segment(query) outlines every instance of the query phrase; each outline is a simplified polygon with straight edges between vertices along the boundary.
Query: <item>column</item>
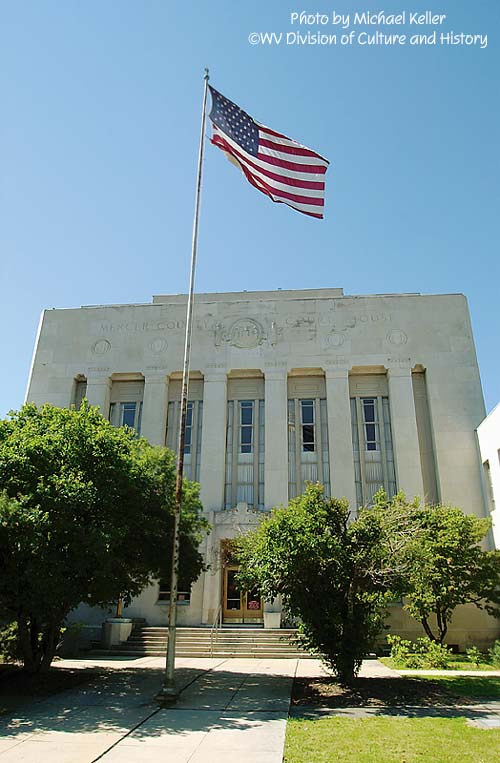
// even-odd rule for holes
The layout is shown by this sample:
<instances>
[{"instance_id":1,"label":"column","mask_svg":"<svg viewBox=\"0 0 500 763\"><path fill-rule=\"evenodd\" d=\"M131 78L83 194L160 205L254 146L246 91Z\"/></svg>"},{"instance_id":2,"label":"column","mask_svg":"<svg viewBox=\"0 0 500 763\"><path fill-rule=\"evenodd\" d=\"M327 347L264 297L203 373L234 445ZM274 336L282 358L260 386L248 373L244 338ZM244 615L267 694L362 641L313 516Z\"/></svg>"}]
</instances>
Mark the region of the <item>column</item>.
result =
<instances>
[{"instance_id":1,"label":"column","mask_svg":"<svg viewBox=\"0 0 500 763\"><path fill-rule=\"evenodd\" d=\"M210 511L205 514L212 528L204 543L204 552L205 562L209 565L209 569L202 575L203 581L202 616L201 623L212 625L222 596L221 571L221 564L219 554L219 537L217 532L215 511Z\"/></svg>"},{"instance_id":2,"label":"column","mask_svg":"<svg viewBox=\"0 0 500 763\"><path fill-rule=\"evenodd\" d=\"M325 374L327 405L331 494L334 498L347 498L352 512L355 513L357 508L353 451L348 369L325 369Z\"/></svg>"},{"instance_id":3,"label":"column","mask_svg":"<svg viewBox=\"0 0 500 763\"><path fill-rule=\"evenodd\" d=\"M389 398L397 483L397 489L405 492L410 500L416 495L424 496L420 453L412 381L410 366L403 368L392 368L388 370L388 376Z\"/></svg>"},{"instance_id":4,"label":"column","mask_svg":"<svg viewBox=\"0 0 500 763\"><path fill-rule=\"evenodd\" d=\"M225 461L226 445L227 391L227 378L225 374L207 374L204 378L202 434L200 474L201 492L201 500L205 511L222 509L224 504Z\"/></svg>"},{"instance_id":5,"label":"column","mask_svg":"<svg viewBox=\"0 0 500 763\"><path fill-rule=\"evenodd\" d=\"M94 373L90 370L87 377L87 382L86 397L90 405L99 407L103 416L109 418L110 391L111 387L111 380L108 373Z\"/></svg>"},{"instance_id":6,"label":"column","mask_svg":"<svg viewBox=\"0 0 500 763\"><path fill-rule=\"evenodd\" d=\"M151 444L165 446L167 406L168 379L164 373L147 373L144 374L145 379L143 401L141 431L141 435L148 439Z\"/></svg>"},{"instance_id":7,"label":"column","mask_svg":"<svg viewBox=\"0 0 500 763\"><path fill-rule=\"evenodd\" d=\"M287 386L287 373L284 369L278 371L274 370L265 373L265 485L264 496L266 508L271 508L280 504L287 505L288 501L288 435Z\"/></svg>"}]
</instances>

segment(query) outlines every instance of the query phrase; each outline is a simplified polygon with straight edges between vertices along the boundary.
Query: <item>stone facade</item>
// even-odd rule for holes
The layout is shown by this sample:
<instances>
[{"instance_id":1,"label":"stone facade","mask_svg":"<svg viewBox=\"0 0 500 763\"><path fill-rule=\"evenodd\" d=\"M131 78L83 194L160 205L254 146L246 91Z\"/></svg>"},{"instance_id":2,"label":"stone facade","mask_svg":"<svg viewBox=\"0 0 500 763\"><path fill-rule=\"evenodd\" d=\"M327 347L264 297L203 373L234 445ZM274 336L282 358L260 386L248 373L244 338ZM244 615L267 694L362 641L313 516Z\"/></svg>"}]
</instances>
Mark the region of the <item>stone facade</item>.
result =
<instances>
[{"instance_id":1,"label":"stone facade","mask_svg":"<svg viewBox=\"0 0 500 763\"><path fill-rule=\"evenodd\" d=\"M400 488L409 494L460 506L466 511L484 517L485 510L475 432L485 412L468 310L464 296L407 294L346 296L340 288L314 290L196 294L191 362L189 451L186 455L187 475L200 481L202 502L213 529L204 550L211 569L195 583L180 609L180 624L211 624L222 598L232 598L222 543L258 523L263 513L302 491L306 479L321 480L331 494L348 498L354 513L382 483L390 493ZM60 406L76 405L84 395L116 424L131 423L154 444L175 443L186 311L186 296L154 296L152 304L97 306L43 312L27 397L39 405L47 401ZM146 618L150 624L165 624L168 607L155 585L142 592L125 614ZM474 641L474 632L493 634L496 624L472 610L459 637L464 643ZM245 605L250 619L262 614L250 600ZM102 618L102 613L85 613L85 619ZM225 607L225 617L238 614Z\"/></svg>"}]
</instances>

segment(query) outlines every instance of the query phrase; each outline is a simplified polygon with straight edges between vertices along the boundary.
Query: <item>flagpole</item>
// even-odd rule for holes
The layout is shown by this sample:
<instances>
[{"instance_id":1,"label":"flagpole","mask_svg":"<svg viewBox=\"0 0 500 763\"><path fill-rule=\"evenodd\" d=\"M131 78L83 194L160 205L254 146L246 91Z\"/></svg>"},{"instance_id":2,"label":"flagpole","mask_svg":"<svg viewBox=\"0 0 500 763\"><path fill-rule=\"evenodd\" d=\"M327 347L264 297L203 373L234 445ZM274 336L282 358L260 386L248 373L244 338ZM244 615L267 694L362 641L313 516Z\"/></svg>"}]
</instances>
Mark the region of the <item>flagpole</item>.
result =
<instances>
[{"instance_id":1,"label":"flagpole","mask_svg":"<svg viewBox=\"0 0 500 763\"><path fill-rule=\"evenodd\" d=\"M209 71L205 68L201 127L198 160L197 180L192 238L192 247L189 290L187 307L181 401L181 409L179 433L175 495L173 550L172 555L168 635L165 674L162 688L157 697L159 703L174 701L178 693L175 683L175 656L178 584L179 580L180 540L180 518L182 506L182 486L184 459L184 448L188 395L194 292L195 269L197 252L199 215L201 195L207 96L208 90Z\"/></svg>"}]
</instances>

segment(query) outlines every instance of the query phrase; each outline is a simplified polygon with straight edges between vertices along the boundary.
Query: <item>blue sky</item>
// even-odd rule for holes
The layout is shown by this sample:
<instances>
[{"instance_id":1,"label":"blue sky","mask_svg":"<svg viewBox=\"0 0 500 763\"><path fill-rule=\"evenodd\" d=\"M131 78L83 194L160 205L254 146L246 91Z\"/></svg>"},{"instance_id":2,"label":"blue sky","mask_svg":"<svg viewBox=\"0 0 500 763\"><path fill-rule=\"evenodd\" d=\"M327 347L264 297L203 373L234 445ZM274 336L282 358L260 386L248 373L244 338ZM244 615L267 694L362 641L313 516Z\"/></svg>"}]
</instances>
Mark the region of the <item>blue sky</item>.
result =
<instances>
[{"instance_id":1,"label":"blue sky","mask_svg":"<svg viewBox=\"0 0 500 763\"><path fill-rule=\"evenodd\" d=\"M500 5L496 0L440 2L343 2L260 2L136 0L32 0L0 0L0 91L3 95L0 128L0 243L2 284L0 350L4 368L0 380L0 416L23 402L39 315L43 308L150 301L152 294L187 291L203 70L209 65L212 84L259 120L329 157L326 220L318 221L271 202L246 183L216 148L207 143L196 290L213 291L340 286L350 294L405 292L463 292L468 296L488 411L500 400L499 236L500 176L498 140L500 132L498 93ZM353 13L383 9L387 12L429 10L448 15L441 27L378 27L384 33L450 32L488 35L488 46L377 46L249 45L248 36L254 32L325 32L325 26L291 26L291 12ZM327 34L343 32L329 24Z\"/></svg>"}]
</instances>

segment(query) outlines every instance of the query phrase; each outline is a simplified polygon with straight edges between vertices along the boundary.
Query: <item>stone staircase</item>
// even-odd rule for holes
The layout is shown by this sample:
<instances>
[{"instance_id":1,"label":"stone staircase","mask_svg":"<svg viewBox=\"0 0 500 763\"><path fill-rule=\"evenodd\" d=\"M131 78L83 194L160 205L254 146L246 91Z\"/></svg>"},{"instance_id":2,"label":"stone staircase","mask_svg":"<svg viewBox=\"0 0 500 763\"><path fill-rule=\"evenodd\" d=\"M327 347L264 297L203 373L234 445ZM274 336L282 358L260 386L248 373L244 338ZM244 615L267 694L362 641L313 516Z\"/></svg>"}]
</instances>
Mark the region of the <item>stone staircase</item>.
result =
<instances>
[{"instance_id":1,"label":"stone staircase","mask_svg":"<svg viewBox=\"0 0 500 763\"><path fill-rule=\"evenodd\" d=\"M301 651L293 641L296 629L266 630L262 628L236 627L223 627L219 629L213 645L213 656L219 658L268 658L279 659L305 657L309 656L305 652ZM167 627L142 626L134 628L128 640L108 650L95 650L102 654L134 657L151 656L162 656L166 655ZM178 627L176 639L176 657L211 657L211 629L206 627Z\"/></svg>"}]
</instances>

